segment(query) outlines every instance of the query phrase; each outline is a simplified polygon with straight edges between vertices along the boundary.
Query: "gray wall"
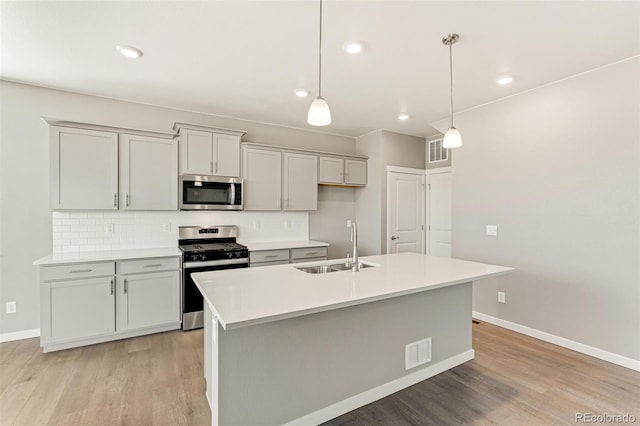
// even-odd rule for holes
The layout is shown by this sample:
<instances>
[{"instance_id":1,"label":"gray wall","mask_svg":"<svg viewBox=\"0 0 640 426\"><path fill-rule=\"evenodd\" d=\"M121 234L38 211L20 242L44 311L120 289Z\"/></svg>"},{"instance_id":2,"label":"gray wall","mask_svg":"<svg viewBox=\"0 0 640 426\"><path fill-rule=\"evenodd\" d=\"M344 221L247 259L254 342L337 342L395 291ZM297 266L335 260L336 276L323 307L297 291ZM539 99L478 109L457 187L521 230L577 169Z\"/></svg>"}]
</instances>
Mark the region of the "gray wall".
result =
<instances>
[{"instance_id":1,"label":"gray wall","mask_svg":"<svg viewBox=\"0 0 640 426\"><path fill-rule=\"evenodd\" d=\"M515 267L518 271L507 276L474 284L474 310L640 361L640 59L637 57L456 115L456 125L461 131L464 145L455 151L453 182L453 257ZM498 225L498 237L486 237L484 233L486 224ZM506 304L496 303L496 290L506 291ZM446 123L439 123L435 126L442 130Z\"/></svg>"},{"instance_id":2,"label":"gray wall","mask_svg":"<svg viewBox=\"0 0 640 426\"><path fill-rule=\"evenodd\" d=\"M471 283L456 285L380 301L252 326L228 330L218 327L219 419L221 425L280 425L321 409L350 397L424 369L471 350ZM430 362L405 371L405 345L428 337L432 337L432 357Z\"/></svg>"},{"instance_id":3,"label":"gray wall","mask_svg":"<svg viewBox=\"0 0 640 426\"><path fill-rule=\"evenodd\" d=\"M356 214L355 193L361 189L326 186L320 185L318 191L318 211L309 213L309 238L313 240L330 241L331 245L328 251L329 258L345 258L351 247L349 240L350 235L349 230L346 226L346 219L356 220Z\"/></svg>"},{"instance_id":4,"label":"gray wall","mask_svg":"<svg viewBox=\"0 0 640 426\"><path fill-rule=\"evenodd\" d=\"M386 195L387 189L386 166L392 166L425 169L426 155L425 146L426 142L424 138L416 137L383 130L379 130L356 138L356 146L357 152L369 156L368 171L368 186L358 190L356 197L358 223L361 236L359 240L362 255L371 255L386 253L386 225L387 216Z\"/></svg>"},{"instance_id":5,"label":"gray wall","mask_svg":"<svg viewBox=\"0 0 640 426\"><path fill-rule=\"evenodd\" d=\"M355 153L355 142L353 138L216 116L84 95L2 81L0 87L1 128L0 133L0 298L0 334L39 328L39 292L37 271L31 262L52 252L52 217L49 207L49 141L48 126L41 120L42 116L74 121L169 132L175 121L179 121L246 130L248 134L242 139L257 142L343 153ZM341 208L337 211L329 210L323 202L336 198L331 194L321 195L320 208L309 231L313 238L342 245L344 238L338 238L338 233L330 229L315 226L330 221L324 218L325 214L343 223L354 217L355 203L350 200L348 195L341 194ZM5 315L4 303L8 301L17 301L17 314Z\"/></svg>"}]
</instances>

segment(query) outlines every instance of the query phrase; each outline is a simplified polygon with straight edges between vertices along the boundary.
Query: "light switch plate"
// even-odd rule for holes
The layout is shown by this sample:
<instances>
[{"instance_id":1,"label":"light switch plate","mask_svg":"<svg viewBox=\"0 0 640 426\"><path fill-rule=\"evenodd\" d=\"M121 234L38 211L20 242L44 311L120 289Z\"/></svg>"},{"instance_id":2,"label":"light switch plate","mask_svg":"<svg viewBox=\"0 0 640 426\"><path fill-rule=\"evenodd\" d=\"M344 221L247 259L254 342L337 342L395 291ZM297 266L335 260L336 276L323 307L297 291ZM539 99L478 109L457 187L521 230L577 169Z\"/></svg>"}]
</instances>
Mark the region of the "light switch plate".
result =
<instances>
[{"instance_id":1,"label":"light switch plate","mask_svg":"<svg viewBox=\"0 0 640 426\"><path fill-rule=\"evenodd\" d=\"M487 225L486 228L486 235L489 236L497 236L497 225Z\"/></svg>"}]
</instances>

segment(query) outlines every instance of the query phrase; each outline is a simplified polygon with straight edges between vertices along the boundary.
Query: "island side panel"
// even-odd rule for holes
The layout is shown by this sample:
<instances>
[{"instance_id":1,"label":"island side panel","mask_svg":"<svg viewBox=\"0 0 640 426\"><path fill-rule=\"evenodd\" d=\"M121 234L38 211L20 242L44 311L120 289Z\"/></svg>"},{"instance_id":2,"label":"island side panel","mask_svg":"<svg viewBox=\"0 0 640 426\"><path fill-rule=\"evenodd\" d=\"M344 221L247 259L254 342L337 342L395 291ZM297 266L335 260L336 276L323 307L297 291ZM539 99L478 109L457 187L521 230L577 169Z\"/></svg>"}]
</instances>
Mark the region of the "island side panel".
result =
<instances>
[{"instance_id":1,"label":"island side panel","mask_svg":"<svg viewBox=\"0 0 640 426\"><path fill-rule=\"evenodd\" d=\"M471 351L471 282L405 296L268 323L230 330L218 329L218 408L217 419L220 425L277 425L296 420L353 396ZM432 358L430 362L405 371L405 345L428 337L432 338Z\"/></svg>"}]
</instances>

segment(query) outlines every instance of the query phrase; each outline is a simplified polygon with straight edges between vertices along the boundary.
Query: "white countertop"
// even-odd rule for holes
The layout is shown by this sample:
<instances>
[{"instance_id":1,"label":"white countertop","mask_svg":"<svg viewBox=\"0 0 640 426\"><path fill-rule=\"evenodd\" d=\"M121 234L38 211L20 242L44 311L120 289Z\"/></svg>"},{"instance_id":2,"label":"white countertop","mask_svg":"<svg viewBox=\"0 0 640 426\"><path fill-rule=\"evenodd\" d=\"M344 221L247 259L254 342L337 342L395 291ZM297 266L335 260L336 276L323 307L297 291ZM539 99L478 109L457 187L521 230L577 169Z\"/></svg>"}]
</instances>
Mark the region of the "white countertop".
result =
<instances>
[{"instance_id":1,"label":"white countertop","mask_svg":"<svg viewBox=\"0 0 640 426\"><path fill-rule=\"evenodd\" d=\"M182 252L176 247L168 247L164 248L156 248L138 249L99 251L64 253L55 253L38 259L33 262L34 265L53 265L77 263L89 262L110 261L137 259L182 256Z\"/></svg>"},{"instance_id":2,"label":"white countertop","mask_svg":"<svg viewBox=\"0 0 640 426\"><path fill-rule=\"evenodd\" d=\"M281 249L300 248L322 247L331 245L329 243L317 241L309 240L290 241L268 242L259 242L243 241L239 240L238 243L242 244L248 247L249 251L260 251Z\"/></svg>"},{"instance_id":3,"label":"white countertop","mask_svg":"<svg viewBox=\"0 0 640 426\"><path fill-rule=\"evenodd\" d=\"M375 301L467 282L511 272L512 268L412 253L397 254L363 257L362 262L378 266L363 269L359 272L343 271L320 274L311 274L298 270L296 266L339 263L341 260L334 260L286 265L195 273L192 277L215 315L225 329L231 329L305 315Z\"/></svg>"}]
</instances>

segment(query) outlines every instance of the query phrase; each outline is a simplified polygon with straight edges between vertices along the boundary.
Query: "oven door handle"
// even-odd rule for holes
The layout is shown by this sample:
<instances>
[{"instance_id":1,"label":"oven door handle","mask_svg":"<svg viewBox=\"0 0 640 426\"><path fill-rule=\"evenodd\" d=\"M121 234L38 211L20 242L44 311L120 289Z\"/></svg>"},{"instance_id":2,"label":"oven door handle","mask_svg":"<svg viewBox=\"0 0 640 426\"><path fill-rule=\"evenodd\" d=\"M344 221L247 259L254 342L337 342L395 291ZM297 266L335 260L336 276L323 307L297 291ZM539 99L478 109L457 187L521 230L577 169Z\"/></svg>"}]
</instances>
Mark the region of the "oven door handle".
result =
<instances>
[{"instance_id":1,"label":"oven door handle","mask_svg":"<svg viewBox=\"0 0 640 426\"><path fill-rule=\"evenodd\" d=\"M210 261L198 262L187 262L183 263L183 268L186 269L200 268L212 266L220 266L238 264L248 264L249 262L248 258L238 258L236 259L231 259Z\"/></svg>"}]
</instances>

